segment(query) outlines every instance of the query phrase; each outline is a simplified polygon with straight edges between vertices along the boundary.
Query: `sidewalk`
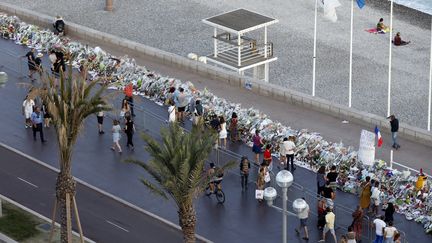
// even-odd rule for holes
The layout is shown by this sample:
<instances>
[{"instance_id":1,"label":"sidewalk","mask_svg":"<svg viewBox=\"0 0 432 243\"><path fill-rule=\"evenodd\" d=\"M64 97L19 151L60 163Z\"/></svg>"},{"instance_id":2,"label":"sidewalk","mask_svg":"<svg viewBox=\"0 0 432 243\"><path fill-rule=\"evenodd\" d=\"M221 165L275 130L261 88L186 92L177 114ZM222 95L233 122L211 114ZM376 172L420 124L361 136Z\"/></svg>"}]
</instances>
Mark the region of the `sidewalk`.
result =
<instances>
[{"instance_id":1,"label":"sidewalk","mask_svg":"<svg viewBox=\"0 0 432 243\"><path fill-rule=\"evenodd\" d=\"M244 108L255 107L268 116L273 120L298 130L303 129L321 133L326 140L330 142L343 142L345 146L351 146L358 150L361 130L365 129L373 132L374 127L367 127L354 123L344 124L339 119L323 113L318 112L314 110L275 100L270 97L259 96L251 92L244 88L233 87L222 81L171 65L164 64L160 61L148 56L130 52L112 45L103 44L84 41L76 36L72 38L94 46L99 46L111 54L119 56L127 55L136 59L137 63L167 76L174 77L184 81L190 81L200 90L207 88L216 95L224 98L231 102L240 103ZM405 139L398 138L402 148L394 152L394 161L417 170L421 168L428 174L432 174L432 146L428 146ZM390 161L391 140L391 134L382 132L384 143L382 147L376 149L376 159L382 159L388 162Z\"/></svg>"}]
</instances>

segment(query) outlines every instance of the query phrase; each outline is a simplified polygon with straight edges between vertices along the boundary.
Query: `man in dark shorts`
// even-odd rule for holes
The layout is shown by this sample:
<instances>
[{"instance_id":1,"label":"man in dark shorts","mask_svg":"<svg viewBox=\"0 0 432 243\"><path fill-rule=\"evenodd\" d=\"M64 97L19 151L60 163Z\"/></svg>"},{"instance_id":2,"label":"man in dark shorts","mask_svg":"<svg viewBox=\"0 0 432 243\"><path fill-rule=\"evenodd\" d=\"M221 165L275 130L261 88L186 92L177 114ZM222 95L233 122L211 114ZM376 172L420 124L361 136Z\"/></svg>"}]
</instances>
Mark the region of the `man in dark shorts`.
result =
<instances>
[{"instance_id":1,"label":"man in dark shorts","mask_svg":"<svg viewBox=\"0 0 432 243\"><path fill-rule=\"evenodd\" d=\"M35 49L33 48L31 48L29 52L24 56L27 57L29 71L29 75L27 76L32 80L30 81L35 81L35 78L34 80L33 75L37 70L35 62Z\"/></svg>"}]
</instances>

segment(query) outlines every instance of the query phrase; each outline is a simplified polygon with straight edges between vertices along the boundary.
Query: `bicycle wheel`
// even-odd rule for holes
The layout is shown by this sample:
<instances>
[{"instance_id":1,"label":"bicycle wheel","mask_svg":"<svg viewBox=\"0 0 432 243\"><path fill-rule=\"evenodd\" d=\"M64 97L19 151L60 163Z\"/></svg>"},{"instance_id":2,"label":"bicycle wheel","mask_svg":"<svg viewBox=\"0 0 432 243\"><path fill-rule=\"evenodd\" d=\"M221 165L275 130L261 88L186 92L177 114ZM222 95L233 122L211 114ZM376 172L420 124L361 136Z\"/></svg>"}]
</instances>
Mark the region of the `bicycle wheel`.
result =
<instances>
[{"instance_id":1,"label":"bicycle wheel","mask_svg":"<svg viewBox=\"0 0 432 243\"><path fill-rule=\"evenodd\" d=\"M225 195L223 191L221 190L217 190L216 195L217 201L220 203L224 203L225 201Z\"/></svg>"},{"instance_id":2,"label":"bicycle wheel","mask_svg":"<svg viewBox=\"0 0 432 243\"><path fill-rule=\"evenodd\" d=\"M205 190L205 194L206 196L210 196L211 195L210 188L208 185Z\"/></svg>"}]
</instances>

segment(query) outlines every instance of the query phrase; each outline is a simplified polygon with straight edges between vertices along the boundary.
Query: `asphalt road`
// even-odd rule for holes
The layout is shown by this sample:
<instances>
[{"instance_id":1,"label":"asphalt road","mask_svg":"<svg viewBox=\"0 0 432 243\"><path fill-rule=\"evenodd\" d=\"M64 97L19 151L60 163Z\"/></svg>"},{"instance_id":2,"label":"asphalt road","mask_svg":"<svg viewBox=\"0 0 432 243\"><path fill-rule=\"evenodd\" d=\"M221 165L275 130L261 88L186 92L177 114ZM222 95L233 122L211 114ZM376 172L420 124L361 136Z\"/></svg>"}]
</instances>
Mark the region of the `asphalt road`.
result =
<instances>
[{"instance_id":1,"label":"asphalt road","mask_svg":"<svg viewBox=\"0 0 432 243\"><path fill-rule=\"evenodd\" d=\"M182 242L182 232L154 218L121 203L82 184L77 182L77 190L76 199L79 209L80 217L85 236L97 242L110 242L114 243L123 242ZM57 172L50 169L5 148L0 146L0 186L0 193L45 216L51 218L52 209L55 198L55 185ZM76 225L74 223L74 230L78 232Z\"/></svg>"},{"instance_id":2,"label":"asphalt road","mask_svg":"<svg viewBox=\"0 0 432 243\"><path fill-rule=\"evenodd\" d=\"M109 132L101 136L97 134L96 117L91 117L85 121L84 131L78 140L73 159L73 175L95 186L173 222L178 222L176 209L172 201L165 201L150 193L137 179L143 176L149 178L141 169L136 166L122 163L125 158L131 157L138 158L145 161L149 157L141 147L145 144L139 139L135 138L136 148L135 152L125 151L123 155L116 154L109 150L112 140ZM241 192L239 175L236 168L225 176L223 186L227 199L224 205L217 205L215 198L201 197L195 202L198 220L197 233L215 242L278 242L281 238L281 215L278 211L257 202L254 198L255 168L249 182L250 188L246 193ZM44 145L32 140L31 131L24 128L20 108L26 92L25 88L17 88L17 82L29 82L25 80L19 80L19 65L14 63L14 56L6 56L6 52L13 52L15 56L22 55L26 52L25 48L0 40L0 62L9 68L10 80L4 88L0 90L0 96L4 102L0 102L0 109L4 114L0 122L0 141L9 145L53 166L58 167L57 147L52 129L45 129L48 143ZM137 112L136 123L139 131L146 130L157 137L159 128L165 124L163 120L167 117L166 110L149 100L137 98L136 103L142 110ZM310 191L315 191L315 173L300 168L294 173L295 181L299 186L290 189L289 198L293 199L305 196L314 212L317 205L312 197L304 188ZM339 224L338 235L345 233L347 227L351 222L350 212L358 202L358 198L353 195L339 192L337 196L336 203L337 224ZM410 241L426 242L431 240L430 236L425 235L421 226L412 222L407 221L401 217L396 217L396 227L405 231ZM288 238L290 242L303 242L294 233L294 227L298 224L297 219L290 217L288 221ZM229 149L239 154L244 154L252 158L250 147L240 144L229 144ZM319 240L319 233L314 226L317 218L311 216L310 223L310 242ZM215 152L209 160L220 163L237 158L221 154L218 158ZM112 127L108 118L104 126L107 132ZM86 210L78 201L80 210ZM276 202L276 206L281 204L279 198ZM124 137L121 142L125 144Z\"/></svg>"}]
</instances>

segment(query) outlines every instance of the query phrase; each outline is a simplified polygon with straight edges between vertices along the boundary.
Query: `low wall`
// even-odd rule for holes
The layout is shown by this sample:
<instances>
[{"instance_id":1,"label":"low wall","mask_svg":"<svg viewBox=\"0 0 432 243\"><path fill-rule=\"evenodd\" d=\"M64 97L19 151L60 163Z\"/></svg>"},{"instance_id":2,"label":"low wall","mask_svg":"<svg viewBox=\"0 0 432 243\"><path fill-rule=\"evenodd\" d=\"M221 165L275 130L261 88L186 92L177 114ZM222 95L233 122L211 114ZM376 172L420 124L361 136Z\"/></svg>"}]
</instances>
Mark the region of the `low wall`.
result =
<instances>
[{"instance_id":1,"label":"low wall","mask_svg":"<svg viewBox=\"0 0 432 243\"><path fill-rule=\"evenodd\" d=\"M85 40L117 45L128 49L160 60L164 63L171 65L176 65L193 72L216 78L232 86L243 88L246 82L250 82L252 86L251 92L285 102L287 102L328 114L343 120L349 120L370 127L379 126L381 130L389 132L390 128L389 121L383 117L338 104L333 103L323 99L285 88L256 80L248 81L243 77L235 73L216 67L212 66L171 53L138 43L116 36L73 23L67 22L66 28L66 32L79 37ZM46 28L51 28L54 18L49 16L21 8L10 4L0 3L0 10L9 14L18 16L24 21ZM404 123L400 123L399 130L399 136L428 145L432 142L432 133L424 129L418 128Z\"/></svg>"}]
</instances>

